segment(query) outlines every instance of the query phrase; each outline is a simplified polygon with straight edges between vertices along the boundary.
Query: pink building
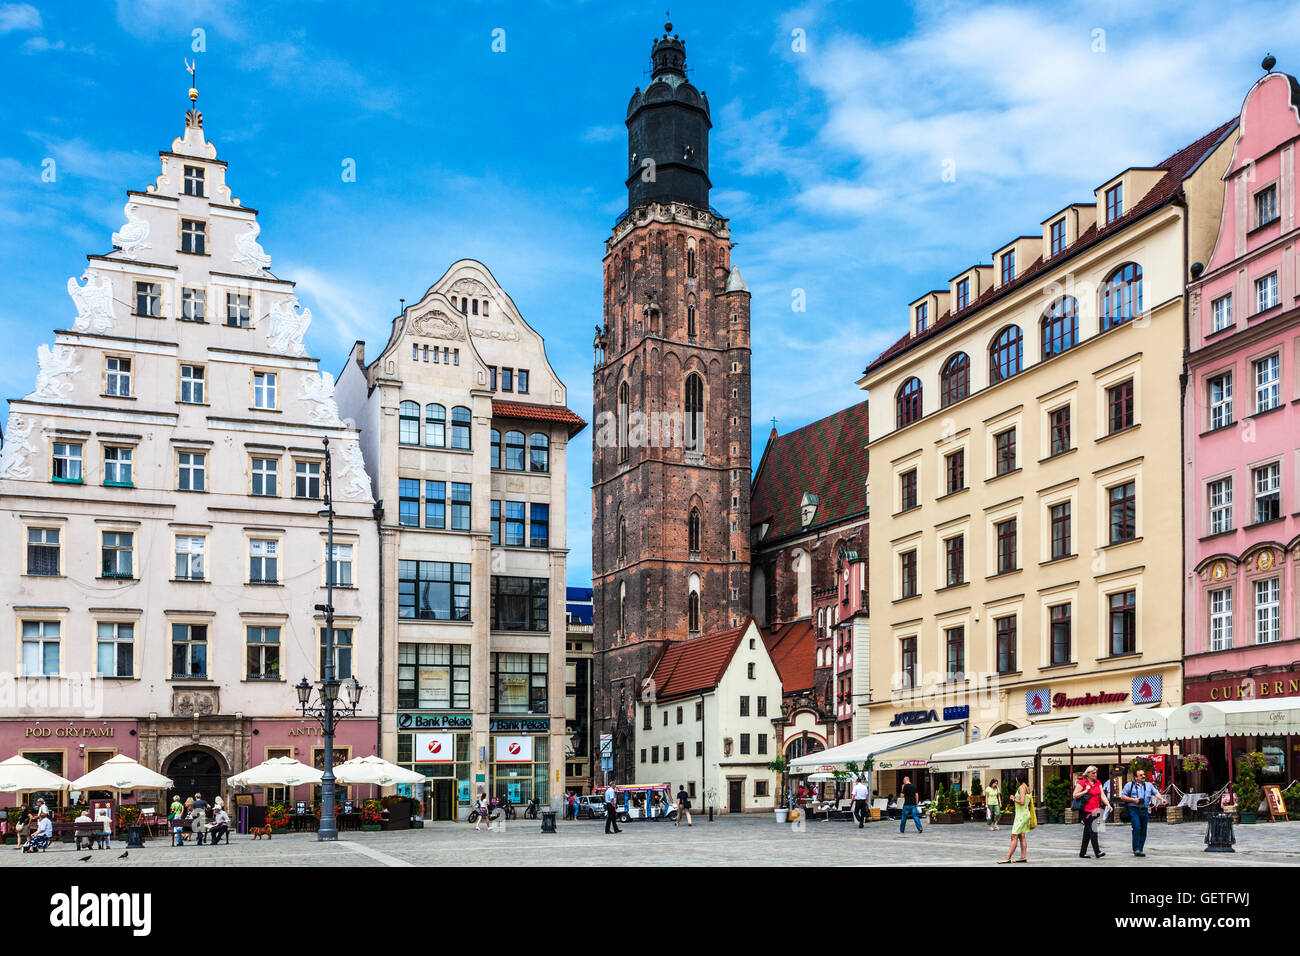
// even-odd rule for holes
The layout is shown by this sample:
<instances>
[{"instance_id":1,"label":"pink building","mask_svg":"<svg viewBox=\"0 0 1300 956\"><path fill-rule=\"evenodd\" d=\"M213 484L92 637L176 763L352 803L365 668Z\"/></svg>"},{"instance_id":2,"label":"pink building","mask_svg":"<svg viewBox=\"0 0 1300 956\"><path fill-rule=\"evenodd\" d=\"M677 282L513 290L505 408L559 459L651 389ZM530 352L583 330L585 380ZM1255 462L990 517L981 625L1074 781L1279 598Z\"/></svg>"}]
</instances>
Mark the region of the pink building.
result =
<instances>
[{"instance_id":1,"label":"pink building","mask_svg":"<svg viewBox=\"0 0 1300 956\"><path fill-rule=\"evenodd\" d=\"M1300 167L1300 84L1289 74L1269 72L1252 87L1244 102L1235 152L1226 172L1221 226L1209 263L1192 266L1184 418L1187 586L1185 590L1185 701L1300 695L1300 636L1297 613L1297 571L1300 561L1300 294L1296 265L1300 236L1296 178ZM1285 782L1300 775L1300 737L1233 738L1231 757L1259 748L1270 760L1263 782ZM1227 755L1212 745L1206 748L1214 781L1226 780Z\"/></svg>"}]
</instances>

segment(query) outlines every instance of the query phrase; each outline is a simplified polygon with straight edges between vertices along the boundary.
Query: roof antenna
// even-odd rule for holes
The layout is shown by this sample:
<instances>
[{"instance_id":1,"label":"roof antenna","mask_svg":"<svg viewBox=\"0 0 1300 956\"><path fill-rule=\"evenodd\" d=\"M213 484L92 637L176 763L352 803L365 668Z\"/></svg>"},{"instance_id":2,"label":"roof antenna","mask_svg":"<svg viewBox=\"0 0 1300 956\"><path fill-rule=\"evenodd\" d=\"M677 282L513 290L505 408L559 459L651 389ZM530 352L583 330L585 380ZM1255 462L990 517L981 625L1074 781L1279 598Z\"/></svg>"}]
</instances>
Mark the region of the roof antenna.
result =
<instances>
[{"instance_id":1,"label":"roof antenna","mask_svg":"<svg viewBox=\"0 0 1300 956\"><path fill-rule=\"evenodd\" d=\"M404 314L405 308L405 301L404 297L399 299L401 313Z\"/></svg>"}]
</instances>

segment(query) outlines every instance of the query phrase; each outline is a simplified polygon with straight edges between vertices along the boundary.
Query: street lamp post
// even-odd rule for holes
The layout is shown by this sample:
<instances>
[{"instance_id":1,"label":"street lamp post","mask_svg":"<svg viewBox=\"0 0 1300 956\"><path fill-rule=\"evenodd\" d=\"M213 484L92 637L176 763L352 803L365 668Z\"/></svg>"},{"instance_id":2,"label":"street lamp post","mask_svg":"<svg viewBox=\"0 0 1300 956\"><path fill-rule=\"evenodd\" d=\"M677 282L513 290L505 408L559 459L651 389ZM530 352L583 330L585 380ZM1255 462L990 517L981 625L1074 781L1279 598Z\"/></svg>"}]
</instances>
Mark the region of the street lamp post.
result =
<instances>
[{"instance_id":1,"label":"street lamp post","mask_svg":"<svg viewBox=\"0 0 1300 956\"><path fill-rule=\"evenodd\" d=\"M327 519L326 581L327 599L324 605L315 605L315 609L325 615L325 650L322 680L315 685L318 695L318 704L312 705L311 698L313 687L304 676L295 687L302 715L316 719L322 728L324 739L324 771L322 779L322 804L318 833L318 841L334 841L338 838L336 807L335 777L333 772L334 736L338 722L355 714L363 687L354 675L346 682L338 681L336 674L333 620L334 616L333 595L335 570L333 537L334 515L332 504L332 473L328 438L324 438L325 457L323 497L324 506L317 514ZM347 701L340 703L339 697L341 686L346 688Z\"/></svg>"}]
</instances>

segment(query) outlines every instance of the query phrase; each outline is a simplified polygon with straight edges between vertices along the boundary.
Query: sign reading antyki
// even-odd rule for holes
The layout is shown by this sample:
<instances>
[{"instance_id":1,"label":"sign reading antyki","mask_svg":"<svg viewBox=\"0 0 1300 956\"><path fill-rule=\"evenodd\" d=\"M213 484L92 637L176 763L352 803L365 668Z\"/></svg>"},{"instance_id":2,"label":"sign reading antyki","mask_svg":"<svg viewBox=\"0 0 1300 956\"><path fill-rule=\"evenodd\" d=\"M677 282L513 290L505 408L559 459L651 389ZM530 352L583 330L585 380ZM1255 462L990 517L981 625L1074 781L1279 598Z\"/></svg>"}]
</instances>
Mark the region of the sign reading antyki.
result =
<instances>
[{"instance_id":1,"label":"sign reading antyki","mask_svg":"<svg viewBox=\"0 0 1300 956\"><path fill-rule=\"evenodd\" d=\"M111 737L115 736L115 727L76 727L68 726L46 727L33 726L25 728L25 738L44 738Z\"/></svg>"},{"instance_id":2,"label":"sign reading antyki","mask_svg":"<svg viewBox=\"0 0 1300 956\"><path fill-rule=\"evenodd\" d=\"M891 722L889 726L904 726L934 722L940 719L936 711L932 709L928 711L920 711L900 712ZM944 707L942 720L961 720L969 718L969 705Z\"/></svg>"}]
</instances>

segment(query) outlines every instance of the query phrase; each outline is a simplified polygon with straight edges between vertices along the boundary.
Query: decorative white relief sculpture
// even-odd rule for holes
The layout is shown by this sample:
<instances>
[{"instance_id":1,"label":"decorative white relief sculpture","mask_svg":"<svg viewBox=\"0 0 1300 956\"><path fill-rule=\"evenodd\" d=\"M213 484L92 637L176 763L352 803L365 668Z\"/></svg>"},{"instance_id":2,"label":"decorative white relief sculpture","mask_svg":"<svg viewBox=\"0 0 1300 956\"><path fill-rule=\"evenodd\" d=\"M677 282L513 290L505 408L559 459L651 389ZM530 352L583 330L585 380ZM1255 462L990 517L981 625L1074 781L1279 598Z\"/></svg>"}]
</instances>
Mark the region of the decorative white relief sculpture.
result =
<instances>
[{"instance_id":1,"label":"decorative white relief sculpture","mask_svg":"<svg viewBox=\"0 0 1300 956\"><path fill-rule=\"evenodd\" d=\"M52 348L46 344L41 344L38 348L38 371L35 390L32 394L31 398L63 399L74 387L72 382L59 380L64 376L73 375L81 371L81 367L72 365L76 350L68 346L56 346Z\"/></svg>"},{"instance_id":2,"label":"decorative white relief sculpture","mask_svg":"<svg viewBox=\"0 0 1300 956\"><path fill-rule=\"evenodd\" d=\"M153 248L147 240L150 233L150 224L135 213L140 208L134 203L128 203L125 208L126 223L112 235L112 244L119 249L127 258L134 259L139 251Z\"/></svg>"},{"instance_id":3,"label":"decorative white relief sculpture","mask_svg":"<svg viewBox=\"0 0 1300 956\"><path fill-rule=\"evenodd\" d=\"M115 319L113 293L111 280L106 276L88 270L82 275L86 282L84 286L80 285L75 277L70 277L67 284L68 292L79 312L72 326L75 331L84 332L93 328L94 332L102 334L108 332L113 326Z\"/></svg>"},{"instance_id":4,"label":"decorative white relief sculpture","mask_svg":"<svg viewBox=\"0 0 1300 956\"><path fill-rule=\"evenodd\" d=\"M334 397L335 383L333 375L328 372L320 372L315 375L306 374L301 377L298 399L313 404L312 418L315 423L326 425L341 425L338 407Z\"/></svg>"},{"instance_id":5,"label":"decorative white relief sculpture","mask_svg":"<svg viewBox=\"0 0 1300 956\"><path fill-rule=\"evenodd\" d=\"M271 262L271 257L265 253L257 238L260 234L260 226L255 222L250 221L248 231L236 235L234 241L236 250L232 258L233 263L248 265L260 270L269 270Z\"/></svg>"},{"instance_id":6,"label":"decorative white relief sculpture","mask_svg":"<svg viewBox=\"0 0 1300 956\"><path fill-rule=\"evenodd\" d=\"M14 413L10 415L4 435L4 443L0 451L0 478L29 479L34 471L26 462L26 457L34 451L30 438L35 422Z\"/></svg>"},{"instance_id":7,"label":"decorative white relief sculpture","mask_svg":"<svg viewBox=\"0 0 1300 956\"><path fill-rule=\"evenodd\" d=\"M363 454L358 441L353 440L344 445L342 455L344 466L337 477L343 486L342 497L348 499L368 499L371 493L370 482L365 466Z\"/></svg>"},{"instance_id":8,"label":"decorative white relief sculpture","mask_svg":"<svg viewBox=\"0 0 1300 956\"><path fill-rule=\"evenodd\" d=\"M307 354L302 342L312 319L310 309L302 308L297 297L291 296L274 303L270 309L271 320L267 335L272 350L281 354L297 357Z\"/></svg>"}]
</instances>

